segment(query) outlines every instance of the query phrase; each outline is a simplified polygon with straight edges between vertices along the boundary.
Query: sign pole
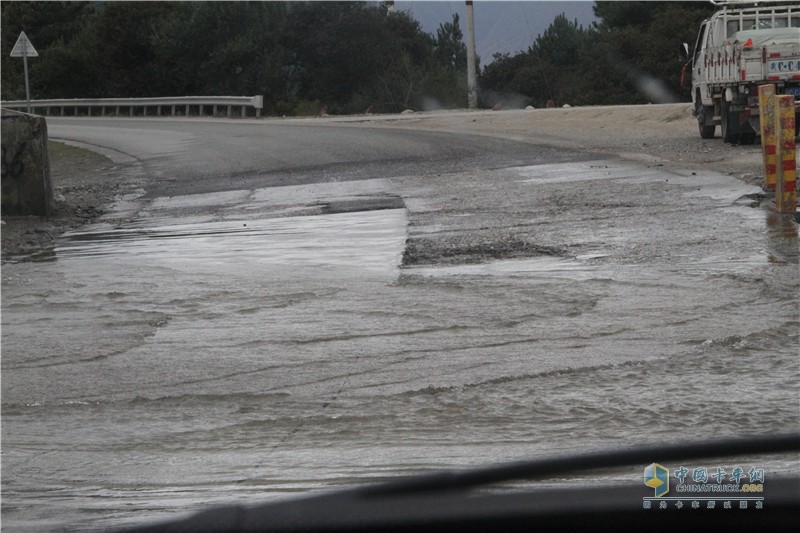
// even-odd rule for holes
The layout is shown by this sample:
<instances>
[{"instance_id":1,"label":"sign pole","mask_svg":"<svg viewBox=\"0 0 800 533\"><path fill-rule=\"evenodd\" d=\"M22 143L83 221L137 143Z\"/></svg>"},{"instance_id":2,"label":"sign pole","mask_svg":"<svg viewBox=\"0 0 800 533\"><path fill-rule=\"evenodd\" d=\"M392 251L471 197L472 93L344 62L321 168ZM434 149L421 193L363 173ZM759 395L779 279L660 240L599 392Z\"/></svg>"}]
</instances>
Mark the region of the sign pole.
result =
<instances>
[{"instance_id":1,"label":"sign pole","mask_svg":"<svg viewBox=\"0 0 800 533\"><path fill-rule=\"evenodd\" d=\"M22 31L13 48L10 54L11 57L22 57L23 59L24 72L27 107L27 112L31 115L31 104L30 89L27 57L38 57L38 53L28 38L24 31Z\"/></svg>"},{"instance_id":2,"label":"sign pole","mask_svg":"<svg viewBox=\"0 0 800 533\"><path fill-rule=\"evenodd\" d=\"M22 52L24 69L25 87L26 91L27 109L28 114L31 114L31 103L30 99L29 78L28 72L27 51L27 40L23 40L22 45Z\"/></svg>"}]
</instances>

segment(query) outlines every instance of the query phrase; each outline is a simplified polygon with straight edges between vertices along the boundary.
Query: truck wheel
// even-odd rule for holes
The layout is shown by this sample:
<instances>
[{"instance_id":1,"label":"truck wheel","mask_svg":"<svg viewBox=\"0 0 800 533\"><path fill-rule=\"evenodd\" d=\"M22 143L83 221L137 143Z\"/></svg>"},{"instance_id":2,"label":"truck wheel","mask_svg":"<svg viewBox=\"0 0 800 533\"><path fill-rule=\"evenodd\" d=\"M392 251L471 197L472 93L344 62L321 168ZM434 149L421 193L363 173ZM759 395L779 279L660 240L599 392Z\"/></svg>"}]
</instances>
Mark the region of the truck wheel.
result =
<instances>
[{"instance_id":1,"label":"truck wheel","mask_svg":"<svg viewBox=\"0 0 800 533\"><path fill-rule=\"evenodd\" d=\"M703 122L698 122L699 130L700 135L702 139L713 139L715 135L716 126L712 124L713 125L708 125L704 123L705 119L703 117Z\"/></svg>"},{"instance_id":2,"label":"truck wheel","mask_svg":"<svg viewBox=\"0 0 800 533\"><path fill-rule=\"evenodd\" d=\"M727 143L737 143L739 139L739 132L734 130L734 124L732 120L732 114L729 110L729 104L723 100L721 106L721 130L723 141Z\"/></svg>"},{"instance_id":3,"label":"truck wheel","mask_svg":"<svg viewBox=\"0 0 800 533\"><path fill-rule=\"evenodd\" d=\"M706 124L706 118L708 115L708 107L702 105L698 97L695 114L698 122L699 132L702 139L713 139L714 137L716 126Z\"/></svg>"}]
</instances>

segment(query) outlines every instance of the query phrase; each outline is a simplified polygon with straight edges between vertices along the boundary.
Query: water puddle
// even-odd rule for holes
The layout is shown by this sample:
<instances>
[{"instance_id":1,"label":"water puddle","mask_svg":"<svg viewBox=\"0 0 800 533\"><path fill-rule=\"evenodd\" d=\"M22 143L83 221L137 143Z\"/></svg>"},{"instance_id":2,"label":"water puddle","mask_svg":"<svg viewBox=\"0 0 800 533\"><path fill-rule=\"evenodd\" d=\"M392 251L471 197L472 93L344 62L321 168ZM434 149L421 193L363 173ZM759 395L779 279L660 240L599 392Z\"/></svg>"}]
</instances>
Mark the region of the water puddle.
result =
<instances>
[{"instance_id":1,"label":"water puddle","mask_svg":"<svg viewBox=\"0 0 800 533\"><path fill-rule=\"evenodd\" d=\"M555 182L546 187L523 185L511 221L481 210L487 229L453 225L435 192L410 197L423 225L411 225L412 237L451 239L449 227L487 239L462 245L465 259L485 260L496 242L528 256L473 264L399 268L410 221L390 185L379 180L142 199L130 223L116 226L114 213L58 240L54 264L20 265L3 274L3 464L13 524L113 527L130 518L210 500L246 495L303 490L408 470L530 453L569 445L578 431L588 447L638 438L643 426L658 436L704 427L707 432L775 431L796 421L797 267L778 263L798 254L797 228L790 217L765 217L762 209L683 197L702 185L671 190L657 183L674 177L664 170L645 169L653 183L629 193L626 181L588 181L598 169L588 163L542 167ZM709 384L735 384L742 401L709 397ZM480 202L491 199L489 187L474 195ZM70 513L48 513L55 503ZM98 525L99 510L111 519ZM41 486L60 489L43 495Z\"/></svg>"},{"instance_id":2,"label":"water puddle","mask_svg":"<svg viewBox=\"0 0 800 533\"><path fill-rule=\"evenodd\" d=\"M589 264L578 260L566 260L562 258L548 256L536 257L536 258L496 260L485 263L429 267L410 267L405 270L405 274L427 277L468 276L517 276L534 277L540 279L567 278L575 280L591 279L597 276L597 270ZM602 254L593 254L585 259L599 258L605 256Z\"/></svg>"},{"instance_id":3,"label":"water puddle","mask_svg":"<svg viewBox=\"0 0 800 533\"><path fill-rule=\"evenodd\" d=\"M139 267L164 267L186 273L275 272L279 270L293 277L308 276L322 277L365 274L396 277L406 239L407 216L401 199L389 192L389 184L382 179L375 182L356 184L344 182L302 187L280 187L261 190L245 190L156 198L142 205L134 221L121 226L100 222L62 235L50 256L63 263L78 264L91 261L91 269L111 265L119 270L119 275ZM296 216L284 216L291 208L301 213Z\"/></svg>"},{"instance_id":4,"label":"water puddle","mask_svg":"<svg viewBox=\"0 0 800 533\"><path fill-rule=\"evenodd\" d=\"M223 270L229 267L258 269L262 270L277 267L321 270L333 267L336 271L369 272L389 274L397 271L405 240L406 215L404 209L352 212L327 215L289 217L258 220L205 222L187 221L149 228L102 229L91 232L66 233L54 251L59 261L106 260L133 268L137 262L155 263L189 271Z\"/></svg>"},{"instance_id":5,"label":"water puddle","mask_svg":"<svg viewBox=\"0 0 800 533\"><path fill-rule=\"evenodd\" d=\"M514 168L513 171L523 178L522 182L535 184L568 183L595 180L645 178L664 173L659 169L648 170L639 165L626 165L615 161L605 160L536 165Z\"/></svg>"},{"instance_id":6,"label":"water puddle","mask_svg":"<svg viewBox=\"0 0 800 533\"><path fill-rule=\"evenodd\" d=\"M528 166L511 169L518 175L523 178L522 183L540 184L569 183L595 180L612 181L623 181L630 184L657 183L686 187L688 190L684 193L686 197L707 197L726 205L733 204L745 197L751 198L751 202L763 192L759 187L747 184L727 175L713 172L703 172L701 176L695 172L680 170L668 170L659 166L645 167L638 165L609 160L596 160L592 161Z\"/></svg>"}]
</instances>

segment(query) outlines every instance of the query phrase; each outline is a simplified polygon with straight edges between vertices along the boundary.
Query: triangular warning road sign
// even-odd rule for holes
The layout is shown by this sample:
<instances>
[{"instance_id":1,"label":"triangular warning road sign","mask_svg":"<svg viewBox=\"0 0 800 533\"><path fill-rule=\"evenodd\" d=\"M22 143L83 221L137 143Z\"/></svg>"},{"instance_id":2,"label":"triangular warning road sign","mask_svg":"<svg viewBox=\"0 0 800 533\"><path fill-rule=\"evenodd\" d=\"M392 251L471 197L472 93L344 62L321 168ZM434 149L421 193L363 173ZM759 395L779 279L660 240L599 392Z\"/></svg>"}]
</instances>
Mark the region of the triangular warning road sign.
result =
<instances>
[{"instance_id":1,"label":"triangular warning road sign","mask_svg":"<svg viewBox=\"0 0 800 533\"><path fill-rule=\"evenodd\" d=\"M15 44L10 54L11 57L38 57L38 53L26 35L24 31L22 31Z\"/></svg>"}]
</instances>

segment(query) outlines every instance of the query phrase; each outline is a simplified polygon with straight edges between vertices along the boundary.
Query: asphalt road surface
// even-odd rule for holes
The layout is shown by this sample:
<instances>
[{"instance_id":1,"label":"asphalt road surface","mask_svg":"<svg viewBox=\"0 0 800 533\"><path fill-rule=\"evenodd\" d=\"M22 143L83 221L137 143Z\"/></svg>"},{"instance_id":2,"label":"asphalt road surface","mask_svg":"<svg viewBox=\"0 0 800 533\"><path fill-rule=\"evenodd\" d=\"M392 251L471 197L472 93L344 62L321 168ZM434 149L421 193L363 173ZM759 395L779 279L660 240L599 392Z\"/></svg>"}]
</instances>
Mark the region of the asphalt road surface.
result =
<instances>
[{"instance_id":1,"label":"asphalt road surface","mask_svg":"<svg viewBox=\"0 0 800 533\"><path fill-rule=\"evenodd\" d=\"M455 467L628 445L790 430L798 426L798 225L761 207L759 189L722 174L642 163L482 136L299 122L49 119L50 137L80 142L109 155L142 177L140 190L121 198L101 220L60 237L48 261L4 265L2 310L3 528L9 531L106 528L173 516L225 501L252 502L436 468ZM798 468L793 460L772 458L762 464L768 475ZM606 476L639 481L642 469Z\"/></svg>"},{"instance_id":2,"label":"asphalt road surface","mask_svg":"<svg viewBox=\"0 0 800 533\"><path fill-rule=\"evenodd\" d=\"M249 121L233 122L110 120L98 123L82 120L50 119L50 137L56 139L61 138L80 141L130 155L142 163L153 180L148 188L149 197L336 181L357 180L527 165L557 158L553 149L545 150L524 144L470 136L455 136L445 133L410 131L392 131L331 125L324 127L305 127L296 121L284 124L280 121L268 123Z\"/></svg>"}]
</instances>

